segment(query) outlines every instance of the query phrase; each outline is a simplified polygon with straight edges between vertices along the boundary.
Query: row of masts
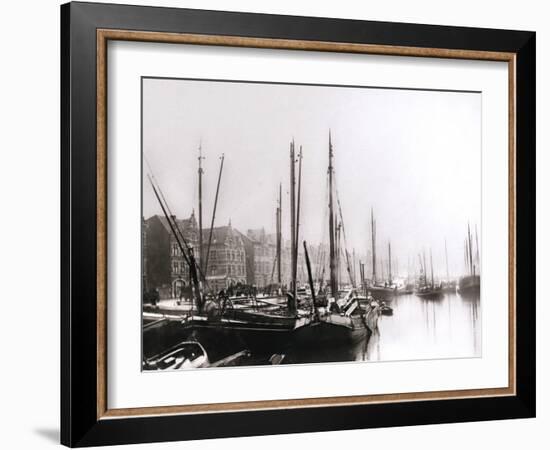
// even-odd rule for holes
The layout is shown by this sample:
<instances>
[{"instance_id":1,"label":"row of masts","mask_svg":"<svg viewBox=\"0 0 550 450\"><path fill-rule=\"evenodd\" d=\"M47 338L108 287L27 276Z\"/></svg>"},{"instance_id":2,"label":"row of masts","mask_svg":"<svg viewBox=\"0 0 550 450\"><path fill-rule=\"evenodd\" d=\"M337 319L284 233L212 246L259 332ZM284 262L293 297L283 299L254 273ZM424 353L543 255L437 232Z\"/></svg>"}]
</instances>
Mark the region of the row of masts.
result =
<instances>
[{"instance_id":1,"label":"row of masts","mask_svg":"<svg viewBox=\"0 0 550 450\"><path fill-rule=\"evenodd\" d=\"M475 228L475 256L473 255L472 242L473 237L470 229L470 225L468 222L467 236L464 243L464 253L465 265L470 276L479 275L475 272L477 267L479 273L479 244L478 240L477 225Z\"/></svg>"},{"instance_id":2,"label":"row of masts","mask_svg":"<svg viewBox=\"0 0 550 450\"><path fill-rule=\"evenodd\" d=\"M201 280L204 281L208 270L208 265L214 226L216 213L220 187L221 179L223 171L224 159L225 159L224 154L221 155L220 160L220 165L217 182L215 197L210 226L206 253L204 252L203 229L202 196L202 179L204 172L202 166L202 162L205 158L202 154L202 141L199 145L198 168L198 204L199 216L198 220L199 234L199 259L198 264L202 274Z\"/></svg>"},{"instance_id":3,"label":"row of masts","mask_svg":"<svg viewBox=\"0 0 550 450\"><path fill-rule=\"evenodd\" d=\"M341 261L343 255L350 284L357 287L355 248L352 257L346 247L341 245L343 236L345 245L345 233L340 203L336 194L339 216L335 213L335 184L333 159L334 155L331 133L329 129L328 154L329 152L328 171L329 248L330 288L332 293L336 293L341 280ZM297 154L294 139L290 143L290 249L291 262L290 271L290 291L296 299L298 267L298 247L300 227L301 188L302 176L302 163L303 155L301 145ZM220 166L206 252L204 248L203 225L203 199L202 180L204 172L201 162L205 159L202 153L202 143L200 143L198 161L198 204L199 252L198 265L200 278L204 283L208 269L208 263L224 161L224 154L220 158ZM279 184L278 200L276 210L276 255L271 276L276 269L277 283L280 287L283 281L282 258L283 239L282 234L282 184ZM476 265L475 261L479 261L479 253L477 233L477 226L475 235L476 247L476 257L474 258L472 248L472 236L468 224L468 236L465 242L465 261L470 275L476 275ZM376 245L376 221L371 207L371 249L372 265L371 284L376 285L379 281ZM382 267L382 278L391 287L395 275L392 269L392 254L391 241L387 245L388 254L387 267L387 278ZM320 243L316 264L317 272L315 278L322 283L324 278L325 256ZM419 257L421 274L427 284L427 269L425 255ZM360 259L359 270L361 285L366 282L366 266ZM445 254L446 276L449 281L447 243L445 239ZM434 286L433 262L430 248L431 285Z\"/></svg>"},{"instance_id":4,"label":"row of masts","mask_svg":"<svg viewBox=\"0 0 550 450\"><path fill-rule=\"evenodd\" d=\"M297 156L295 152L295 144L294 140L290 144L290 205L291 239L291 282L290 287L293 299L296 299L297 289L298 244L299 240L300 216L301 183L302 167L302 146ZM296 193L296 163L298 160L298 190Z\"/></svg>"}]
</instances>

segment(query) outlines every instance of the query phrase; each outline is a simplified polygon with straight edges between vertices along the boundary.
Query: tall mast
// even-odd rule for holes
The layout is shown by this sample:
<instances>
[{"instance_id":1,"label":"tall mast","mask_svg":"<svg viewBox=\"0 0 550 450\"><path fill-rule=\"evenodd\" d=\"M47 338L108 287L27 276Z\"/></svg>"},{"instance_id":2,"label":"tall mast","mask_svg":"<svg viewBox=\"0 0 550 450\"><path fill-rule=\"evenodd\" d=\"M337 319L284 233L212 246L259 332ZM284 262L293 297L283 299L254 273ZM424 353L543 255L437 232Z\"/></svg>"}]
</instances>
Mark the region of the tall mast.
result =
<instances>
[{"instance_id":1,"label":"tall mast","mask_svg":"<svg viewBox=\"0 0 550 450\"><path fill-rule=\"evenodd\" d=\"M469 265L468 262L468 239L466 238L464 238L464 266L467 270Z\"/></svg>"},{"instance_id":2,"label":"tall mast","mask_svg":"<svg viewBox=\"0 0 550 450\"><path fill-rule=\"evenodd\" d=\"M388 264L389 274L388 279L390 286L392 283L392 266L391 247L391 242L388 242Z\"/></svg>"},{"instance_id":3,"label":"tall mast","mask_svg":"<svg viewBox=\"0 0 550 450\"><path fill-rule=\"evenodd\" d=\"M155 195L160 205L166 220L185 260L188 263L190 271L190 277L193 284L196 303L199 313L202 313L203 304L200 290L200 286L197 273L197 268L192 247L188 246L175 220L175 216L169 214L170 210L159 186L160 195L155 186L151 177L149 179Z\"/></svg>"},{"instance_id":4,"label":"tall mast","mask_svg":"<svg viewBox=\"0 0 550 450\"><path fill-rule=\"evenodd\" d=\"M215 198L214 206L212 214L211 224L209 232L209 236L206 255L203 276L206 277L207 275L208 264L212 238L213 229L214 225L218 199L220 185L224 162L224 153L220 158L221 161L217 183Z\"/></svg>"},{"instance_id":5,"label":"tall mast","mask_svg":"<svg viewBox=\"0 0 550 450\"><path fill-rule=\"evenodd\" d=\"M357 280L356 275L356 259L355 248L353 248L353 287L355 288L357 287L357 283L356 280Z\"/></svg>"},{"instance_id":6,"label":"tall mast","mask_svg":"<svg viewBox=\"0 0 550 450\"><path fill-rule=\"evenodd\" d=\"M302 164L302 146L300 146L300 150L298 156L298 184L296 213L295 224L295 234L296 232L295 241L295 246L293 250L295 255L294 281L297 277L298 251L300 220L300 214L301 192L301 186Z\"/></svg>"},{"instance_id":7,"label":"tall mast","mask_svg":"<svg viewBox=\"0 0 550 450\"><path fill-rule=\"evenodd\" d=\"M203 249L203 238L202 205L202 176L204 172L202 168L202 160L205 159L202 155L202 141L199 144L198 169L198 178L199 214L199 267L204 268L204 263L205 259Z\"/></svg>"},{"instance_id":8,"label":"tall mast","mask_svg":"<svg viewBox=\"0 0 550 450\"><path fill-rule=\"evenodd\" d=\"M376 236L376 225L373 214L373 210L371 207L371 230L372 252L372 284L375 285L376 283L376 242L375 244Z\"/></svg>"},{"instance_id":9,"label":"tall mast","mask_svg":"<svg viewBox=\"0 0 550 450\"><path fill-rule=\"evenodd\" d=\"M336 233L336 260L337 276L336 280L337 288L339 288L342 279L341 268L341 259L342 255L341 240L341 222L337 222Z\"/></svg>"},{"instance_id":10,"label":"tall mast","mask_svg":"<svg viewBox=\"0 0 550 450\"><path fill-rule=\"evenodd\" d=\"M471 236L469 222L468 224L468 247L469 261L470 275L475 275L474 269L473 266L472 247Z\"/></svg>"},{"instance_id":11,"label":"tall mast","mask_svg":"<svg viewBox=\"0 0 550 450\"><path fill-rule=\"evenodd\" d=\"M450 279L449 275L448 260L447 243L445 238L445 252L446 270L446 280L448 283Z\"/></svg>"},{"instance_id":12,"label":"tall mast","mask_svg":"<svg viewBox=\"0 0 550 450\"><path fill-rule=\"evenodd\" d=\"M295 249L296 249L296 215L295 202L296 198L295 187L295 158L294 139L290 144L290 195L291 229L291 247L290 251L291 255L291 291L295 300L296 296L296 281L297 265Z\"/></svg>"},{"instance_id":13,"label":"tall mast","mask_svg":"<svg viewBox=\"0 0 550 450\"><path fill-rule=\"evenodd\" d=\"M328 168L329 182L329 233L330 255L330 283L332 296L336 299L337 293L336 266L335 241L335 229L333 203L333 167L332 163L333 157L333 150L330 129L329 132L329 164Z\"/></svg>"},{"instance_id":14,"label":"tall mast","mask_svg":"<svg viewBox=\"0 0 550 450\"><path fill-rule=\"evenodd\" d=\"M426 257L424 249L423 251L423 264L424 280L424 284L427 285L427 274Z\"/></svg>"},{"instance_id":15,"label":"tall mast","mask_svg":"<svg viewBox=\"0 0 550 450\"><path fill-rule=\"evenodd\" d=\"M479 256L479 245L478 240L477 223L475 226L475 232L476 250L476 261L478 269L478 274L479 272L479 267L480 263Z\"/></svg>"},{"instance_id":16,"label":"tall mast","mask_svg":"<svg viewBox=\"0 0 550 450\"><path fill-rule=\"evenodd\" d=\"M433 290L434 284L434 277L433 268L432 251L430 247L430 258L431 276L431 286Z\"/></svg>"},{"instance_id":17,"label":"tall mast","mask_svg":"<svg viewBox=\"0 0 550 450\"><path fill-rule=\"evenodd\" d=\"M315 303L316 305L316 301L314 285L310 261L308 253L306 241L303 242L304 250L304 256L307 269L307 272L309 284L311 292L312 301L311 310L311 311L314 315L316 311Z\"/></svg>"},{"instance_id":18,"label":"tall mast","mask_svg":"<svg viewBox=\"0 0 550 450\"><path fill-rule=\"evenodd\" d=\"M394 271L394 275L397 279L398 278L400 277L399 266L399 260L397 256L396 256L394 260L394 266L393 264Z\"/></svg>"},{"instance_id":19,"label":"tall mast","mask_svg":"<svg viewBox=\"0 0 550 450\"><path fill-rule=\"evenodd\" d=\"M281 253L282 235L282 185L280 182L279 189L279 195L277 213L277 278L279 286L280 286L282 282L281 273Z\"/></svg>"}]
</instances>

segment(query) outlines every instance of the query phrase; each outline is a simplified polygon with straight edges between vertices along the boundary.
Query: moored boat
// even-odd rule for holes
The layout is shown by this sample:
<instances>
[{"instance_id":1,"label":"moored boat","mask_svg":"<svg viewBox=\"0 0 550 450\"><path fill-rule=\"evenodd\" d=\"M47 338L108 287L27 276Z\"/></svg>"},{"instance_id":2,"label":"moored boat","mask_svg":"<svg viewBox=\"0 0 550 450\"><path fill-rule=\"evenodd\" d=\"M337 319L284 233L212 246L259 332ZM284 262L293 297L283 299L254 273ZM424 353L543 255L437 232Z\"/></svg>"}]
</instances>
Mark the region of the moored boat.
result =
<instances>
[{"instance_id":1,"label":"moored boat","mask_svg":"<svg viewBox=\"0 0 550 450\"><path fill-rule=\"evenodd\" d=\"M443 291L441 285L442 284L436 285L434 281L433 264L432 253L430 249L430 257L431 279L428 283L427 275L427 271L425 259L425 253L420 260L420 276L416 288L414 292L416 296L426 299L440 299L443 295Z\"/></svg>"},{"instance_id":2,"label":"moored boat","mask_svg":"<svg viewBox=\"0 0 550 450\"><path fill-rule=\"evenodd\" d=\"M208 356L204 348L199 342L193 341L184 341L155 356L144 360L143 365L143 370L156 370L160 371L189 369L194 368L207 367L209 364Z\"/></svg>"},{"instance_id":3,"label":"moored boat","mask_svg":"<svg viewBox=\"0 0 550 450\"><path fill-rule=\"evenodd\" d=\"M367 342L371 335L377 328L377 321L379 313L378 306L365 305L366 309L362 308L355 292L352 288L342 298L339 291L337 271L338 267L336 241L337 230L334 209L333 164L333 149L331 135L329 130L329 162L328 166L329 212L328 216L329 222L329 246L330 288L331 297L329 297L327 306L322 308L316 308L310 324L295 331L295 338L293 342L299 347L316 346L336 346L351 345L358 342ZM310 290L312 294L312 305L316 304L313 281L306 244L304 241L304 251L309 278ZM342 215L340 208L340 220Z\"/></svg>"},{"instance_id":4,"label":"moored boat","mask_svg":"<svg viewBox=\"0 0 550 450\"><path fill-rule=\"evenodd\" d=\"M422 298L429 299L436 299L441 298L443 294L443 289L442 291L441 287L435 286L421 286L415 290L415 295Z\"/></svg>"},{"instance_id":5,"label":"moored boat","mask_svg":"<svg viewBox=\"0 0 550 450\"><path fill-rule=\"evenodd\" d=\"M465 276L460 279L458 284L457 291L461 296L478 296L479 298L480 292L480 275L468 275L470 276Z\"/></svg>"},{"instance_id":6,"label":"moored boat","mask_svg":"<svg viewBox=\"0 0 550 450\"><path fill-rule=\"evenodd\" d=\"M480 262L478 241L477 236L477 226L476 229L476 234L475 238L476 244L476 251L474 256L472 245L472 237L469 224L468 223L467 237L465 243L465 262L468 273L459 279L457 291L462 297L479 297L480 293L480 283L479 266Z\"/></svg>"}]
</instances>

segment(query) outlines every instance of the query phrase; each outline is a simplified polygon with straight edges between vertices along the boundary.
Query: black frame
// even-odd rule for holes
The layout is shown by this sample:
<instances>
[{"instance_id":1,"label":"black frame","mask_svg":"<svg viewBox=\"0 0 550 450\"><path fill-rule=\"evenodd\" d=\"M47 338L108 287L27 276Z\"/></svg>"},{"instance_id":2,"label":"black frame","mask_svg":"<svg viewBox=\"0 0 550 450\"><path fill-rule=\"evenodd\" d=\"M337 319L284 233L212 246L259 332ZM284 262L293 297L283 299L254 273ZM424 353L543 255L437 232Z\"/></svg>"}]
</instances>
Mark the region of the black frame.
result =
<instances>
[{"instance_id":1,"label":"black frame","mask_svg":"<svg viewBox=\"0 0 550 450\"><path fill-rule=\"evenodd\" d=\"M87 3L69 3L61 6L61 440L67 446L83 446L322 431L394 426L535 417L535 82L535 32L529 32L334 19ZM272 38L504 52L516 53L516 197L517 269L516 344L517 348L516 371L517 395L513 396L306 408L220 413L97 419L97 297L96 276L97 264L96 243L96 32L97 28Z\"/></svg>"}]
</instances>

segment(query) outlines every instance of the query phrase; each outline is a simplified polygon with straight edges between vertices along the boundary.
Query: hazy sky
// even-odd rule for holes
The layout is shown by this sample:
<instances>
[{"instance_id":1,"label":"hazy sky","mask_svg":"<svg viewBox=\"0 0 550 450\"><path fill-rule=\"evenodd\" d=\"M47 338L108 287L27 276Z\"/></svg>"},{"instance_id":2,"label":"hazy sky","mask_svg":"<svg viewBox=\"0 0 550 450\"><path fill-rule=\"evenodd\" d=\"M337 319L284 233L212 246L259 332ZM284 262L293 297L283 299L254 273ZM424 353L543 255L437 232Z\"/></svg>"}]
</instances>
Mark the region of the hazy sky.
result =
<instances>
[{"instance_id":1,"label":"hazy sky","mask_svg":"<svg viewBox=\"0 0 550 450\"><path fill-rule=\"evenodd\" d=\"M337 187L341 202L349 249L364 255L370 247L370 207L374 208L377 225L378 253L385 251L389 239L401 265L420 251L433 249L435 271L444 272L444 239L448 241L450 271L456 273L462 270L463 246L467 223L480 224L481 196L481 94L383 89L178 80L143 79L143 151L152 168L174 213L179 217L188 217L193 209L198 212L197 162L199 142L203 150L203 226L210 224L221 153L226 154L215 225L225 225L231 220L233 226L245 233L247 229L265 227L269 233L275 230L275 212L279 182L283 184L283 234L289 236L289 144L293 137L297 147L303 146L301 238L315 243L326 240L328 133L332 131ZM143 213L146 218L161 211L146 179L147 167L144 163Z\"/></svg>"}]
</instances>

